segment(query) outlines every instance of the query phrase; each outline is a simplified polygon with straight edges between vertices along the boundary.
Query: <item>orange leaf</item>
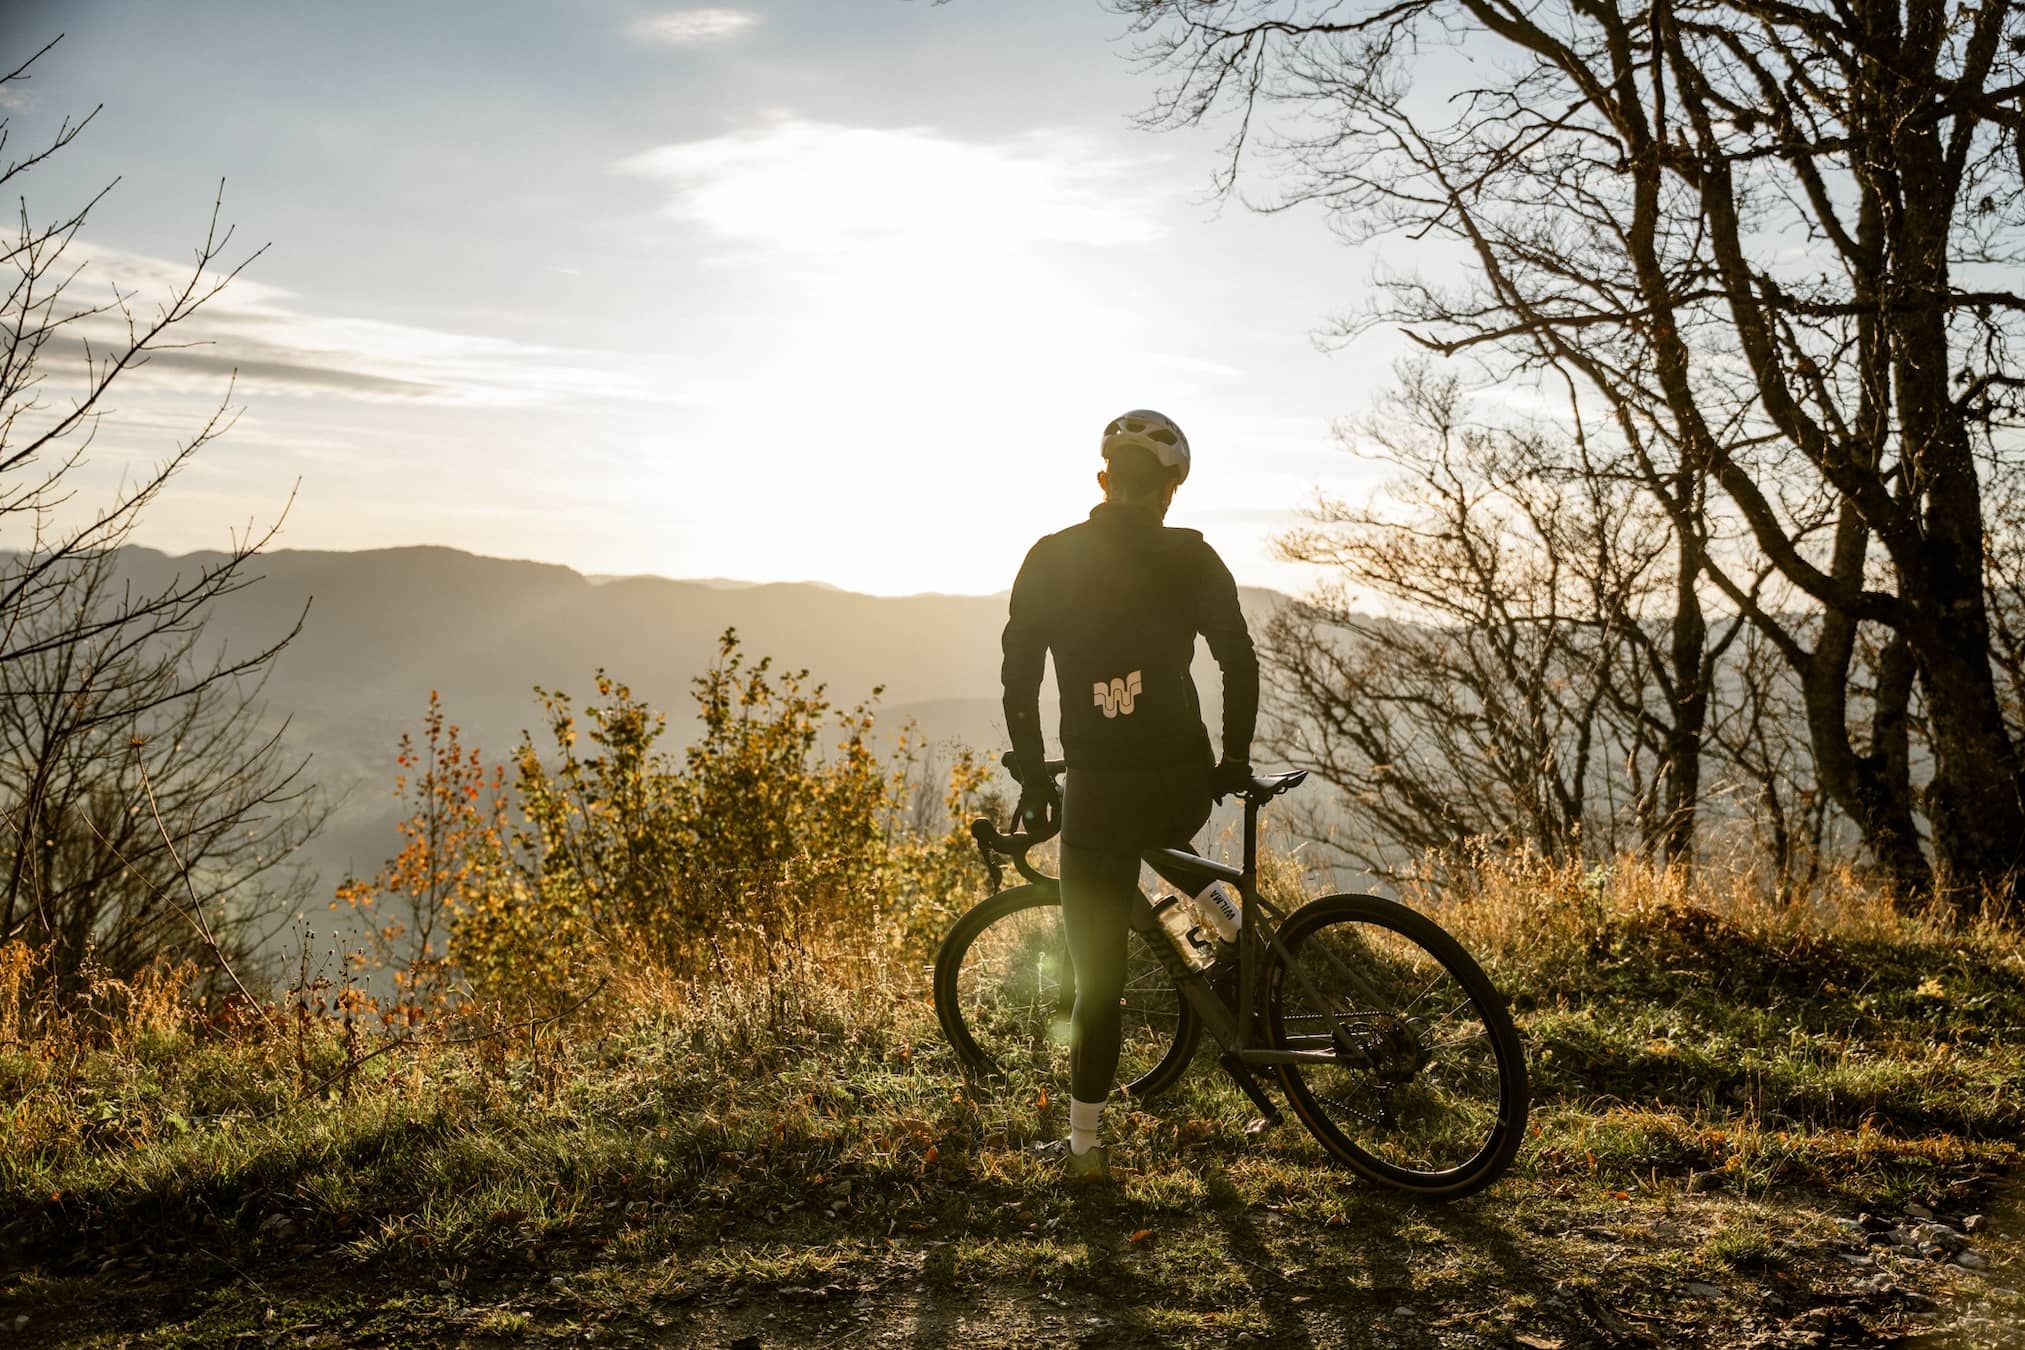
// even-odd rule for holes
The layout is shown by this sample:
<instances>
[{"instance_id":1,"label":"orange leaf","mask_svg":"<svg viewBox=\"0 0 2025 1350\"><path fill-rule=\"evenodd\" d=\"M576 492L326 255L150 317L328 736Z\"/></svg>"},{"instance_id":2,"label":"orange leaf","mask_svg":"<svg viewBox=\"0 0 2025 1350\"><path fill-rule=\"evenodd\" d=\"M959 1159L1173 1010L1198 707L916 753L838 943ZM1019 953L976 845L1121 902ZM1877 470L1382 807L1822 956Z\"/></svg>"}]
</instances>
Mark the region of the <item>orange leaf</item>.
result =
<instances>
[{"instance_id":1,"label":"orange leaf","mask_svg":"<svg viewBox=\"0 0 2025 1350\"><path fill-rule=\"evenodd\" d=\"M1044 1109L1049 1105L1049 1099L1044 1085L1040 1090L1037 1102L1038 1107Z\"/></svg>"},{"instance_id":2,"label":"orange leaf","mask_svg":"<svg viewBox=\"0 0 2025 1350\"><path fill-rule=\"evenodd\" d=\"M1128 1236L1128 1242L1135 1245L1153 1236L1153 1230L1149 1228L1141 1228Z\"/></svg>"}]
</instances>

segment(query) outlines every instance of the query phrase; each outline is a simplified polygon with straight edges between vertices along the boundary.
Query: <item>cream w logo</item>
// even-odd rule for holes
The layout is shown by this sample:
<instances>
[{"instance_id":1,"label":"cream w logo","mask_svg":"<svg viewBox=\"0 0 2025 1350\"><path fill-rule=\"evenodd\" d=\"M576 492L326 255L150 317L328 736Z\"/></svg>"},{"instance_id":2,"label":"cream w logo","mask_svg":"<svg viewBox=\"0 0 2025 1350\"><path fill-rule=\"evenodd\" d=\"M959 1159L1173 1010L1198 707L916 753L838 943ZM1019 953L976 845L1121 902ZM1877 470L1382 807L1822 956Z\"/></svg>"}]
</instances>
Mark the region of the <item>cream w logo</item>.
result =
<instances>
[{"instance_id":1,"label":"cream w logo","mask_svg":"<svg viewBox=\"0 0 2025 1350\"><path fill-rule=\"evenodd\" d=\"M1135 671L1126 676L1094 683L1094 705L1101 708L1106 718L1115 718L1121 715L1131 715L1134 710L1134 699L1142 692L1142 672Z\"/></svg>"}]
</instances>

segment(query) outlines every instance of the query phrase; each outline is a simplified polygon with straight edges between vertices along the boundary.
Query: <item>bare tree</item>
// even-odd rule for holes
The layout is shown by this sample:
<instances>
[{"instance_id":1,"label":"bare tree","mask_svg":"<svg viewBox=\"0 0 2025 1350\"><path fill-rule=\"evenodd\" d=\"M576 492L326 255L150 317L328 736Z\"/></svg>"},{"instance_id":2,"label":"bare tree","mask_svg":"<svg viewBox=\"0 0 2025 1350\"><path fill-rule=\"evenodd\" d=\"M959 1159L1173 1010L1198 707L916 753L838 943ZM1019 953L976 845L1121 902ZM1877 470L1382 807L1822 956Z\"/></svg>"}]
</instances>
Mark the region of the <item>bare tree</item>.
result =
<instances>
[{"instance_id":1,"label":"bare tree","mask_svg":"<svg viewBox=\"0 0 2025 1350\"><path fill-rule=\"evenodd\" d=\"M1666 844L1682 806L1671 791L1672 722L1652 701L1646 664L1662 641L1643 615L1665 588L1666 529L1635 488L1597 473L1550 473L1562 453L1528 430L1469 420L1458 380L1409 364L1379 412L1346 437L1401 472L1378 504L1361 508L1323 497L1310 512L1311 523L1279 541L1284 559L1325 567L1331 580L1308 602L1276 613L1263 641L1273 691L1275 749L1338 786L1362 828L1338 844L1373 872L1395 873L1417 855L1487 838L1565 858Z\"/></svg>"},{"instance_id":2,"label":"bare tree","mask_svg":"<svg viewBox=\"0 0 2025 1350\"><path fill-rule=\"evenodd\" d=\"M1222 181L1230 186L1247 148L1262 142L1293 169L1288 201L1322 201L1353 239L1397 231L1446 240L1467 250L1473 267L1458 277L1390 276L1374 309L1345 325L1400 321L1431 347L1500 368L1550 368L1578 387L1577 416L1613 433L1625 459L1675 511L1708 497L1700 521L1682 515L1680 575L1704 575L1785 659L1801 683L1816 772L1895 884L1914 890L1929 884L1904 746L1914 683L1924 691L1933 778L1924 799L1935 863L1964 908L2013 885L2025 859L2019 749L2005 724L1991 661L1983 489L1990 448L2017 428L2019 383L2010 354L2025 302L2016 284L2025 255L2025 19L2008 0L1973 7L1877 0L1852 5L1708 0L1634 8L1504 0L1129 0L1149 58L1172 75L1153 120L1191 123L1230 107L1238 119ZM1885 633L1870 734L1852 733L1851 665L1866 627ZM1460 46L1481 62L1438 67L1444 99L1413 92L1428 52Z\"/></svg>"},{"instance_id":3,"label":"bare tree","mask_svg":"<svg viewBox=\"0 0 2025 1350\"><path fill-rule=\"evenodd\" d=\"M1837 823L1826 795L1820 791L1813 770L1801 692L1792 668L1755 627L1746 627L1724 674L1732 689L1709 725L1709 744L1722 773L1708 795L1733 800L1748 826L1751 854L1769 864L1776 894L1784 899L1804 895L1817 879L1834 851L1831 834Z\"/></svg>"},{"instance_id":4,"label":"bare tree","mask_svg":"<svg viewBox=\"0 0 2025 1350\"><path fill-rule=\"evenodd\" d=\"M223 963L249 945L259 913L289 901L286 862L321 816L275 731L261 729L260 675L295 630L248 654L233 654L204 636L214 602L257 580L249 565L277 528L247 532L220 558L181 570L166 584L141 585L121 566L121 550L147 509L200 449L232 424L231 389L190 438L94 508L79 499L78 474L105 414L108 391L146 365L151 353L180 345L189 320L252 259L220 269L232 232L220 229L218 203L185 281L150 307L121 286L95 284L77 238L110 184L81 206L42 220L22 201L15 236L0 246L0 534L12 547L0 557L0 826L0 938L48 945L58 973L74 972L88 950L118 974L167 953L206 951ZM20 192L29 173L72 144L97 110L0 169L0 182ZM0 78L0 91L25 79L53 42ZM0 114L0 156L6 155L11 119Z\"/></svg>"},{"instance_id":5,"label":"bare tree","mask_svg":"<svg viewBox=\"0 0 2025 1350\"><path fill-rule=\"evenodd\" d=\"M78 642L45 645L32 655L0 664L0 791L8 802L4 897L0 895L0 933L46 949L45 964L64 982L88 960L120 977L161 957L244 962L256 954L266 922L307 896L307 880L293 864L295 851L324 818L319 800L303 779L304 763L285 754L280 728L261 732L260 677L279 644L238 659L204 651L199 627L170 642L110 628ZM68 588L37 619L65 631L93 628L93 618L121 592L117 554L101 553L77 563Z\"/></svg>"}]
</instances>

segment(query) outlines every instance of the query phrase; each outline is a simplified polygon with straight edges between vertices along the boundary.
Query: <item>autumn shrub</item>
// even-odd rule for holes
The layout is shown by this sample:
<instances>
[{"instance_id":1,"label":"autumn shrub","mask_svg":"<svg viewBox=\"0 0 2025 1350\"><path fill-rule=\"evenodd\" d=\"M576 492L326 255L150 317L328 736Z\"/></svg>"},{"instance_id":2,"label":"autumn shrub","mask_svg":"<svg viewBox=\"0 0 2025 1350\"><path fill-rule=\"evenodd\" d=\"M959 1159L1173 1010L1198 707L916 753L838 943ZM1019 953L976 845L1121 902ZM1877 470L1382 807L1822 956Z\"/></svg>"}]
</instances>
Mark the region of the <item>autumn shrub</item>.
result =
<instances>
[{"instance_id":1,"label":"autumn shrub","mask_svg":"<svg viewBox=\"0 0 2025 1350\"><path fill-rule=\"evenodd\" d=\"M987 760L960 746L945 771L931 753L918 763L923 772L911 791L896 800L912 817L890 830L887 845L886 911L879 930L891 958L924 962L936 949L953 920L987 894L987 877L977 845L967 829L970 820L983 816L1003 825L1010 821L1011 805ZM903 766L898 780L904 787L909 779L907 768L916 764L913 745L903 744L899 757Z\"/></svg>"},{"instance_id":2,"label":"autumn shrub","mask_svg":"<svg viewBox=\"0 0 2025 1350\"><path fill-rule=\"evenodd\" d=\"M820 685L808 688L808 671L773 673L768 659L746 666L731 634L725 635L717 665L694 682L702 733L685 753L684 771L676 781L674 887L656 898L668 906L650 918L664 959L673 968L695 967L706 950L720 963L731 948L762 956L771 977L793 974L781 964L806 957L814 937L829 927L870 928L883 916L891 774L869 745L875 722L868 705L833 710ZM821 747L826 727L838 737L830 754Z\"/></svg>"},{"instance_id":3,"label":"autumn shrub","mask_svg":"<svg viewBox=\"0 0 2025 1350\"><path fill-rule=\"evenodd\" d=\"M673 881L674 813L671 773L653 747L664 721L601 671L595 680L599 698L579 714L567 694L537 689L554 757L548 761L530 737L514 751L513 826L496 848L497 865L485 870L485 883L465 897L451 925L451 952L473 991L483 996L516 996L547 1004L570 996L613 949L640 932Z\"/></svg>"},{"instance_id":4,"label":"autumn shrub","mask_svg":"<svg viewBox=\"0 0 2025 1350\"><path fill-rule=\"evenodd\" d=\"M397 827L404 844L372 878L347 877L339 884L332 910L347 909L365 920L361 947L346 956L353 965L385 970L394 992L381 1004L389 1019L413 1023L442 1008L452 996L454 965L449 952L452 923L505 881L504 848L508 805L502 766L486 767L478 748L464 749L459 726L447 722L438 692L431 691L420 744L404 731L399 744L394 794L410 812Z\"/></svg>"},{"instance_id":5,"label":"autumn shrub","mask_svg":"<svg viewBox=\"0 0 2025 1350\"><path fill-rule=\"evenodd\" d=\"M770 659L750 660L728 630L711 667L693 681L698 733L678 756L661 748L667 717L600 670L593 699L580 705L561 691L536 689L544 730L515 747L510 778L465 747L433 694L420 741L403 736L396 790L412 813L401 825L402 849L370 880L347 879L338 901L372 917L362 960L393 971L394 993L381 1012L409 1022L443 1006L454 983L468 1001L549 1011L569 1005L618 970L646 963L681 980L758 985L779 1005L796 983L833 976L839 959L923 958L956 912L976 897L983 874L961 822L973 813L1002 809L976 756L958 750L948 769L909 736L884 755L875 748L872 704L839 709L805 671L778 671Z\"/></svg>"}]
</instances>

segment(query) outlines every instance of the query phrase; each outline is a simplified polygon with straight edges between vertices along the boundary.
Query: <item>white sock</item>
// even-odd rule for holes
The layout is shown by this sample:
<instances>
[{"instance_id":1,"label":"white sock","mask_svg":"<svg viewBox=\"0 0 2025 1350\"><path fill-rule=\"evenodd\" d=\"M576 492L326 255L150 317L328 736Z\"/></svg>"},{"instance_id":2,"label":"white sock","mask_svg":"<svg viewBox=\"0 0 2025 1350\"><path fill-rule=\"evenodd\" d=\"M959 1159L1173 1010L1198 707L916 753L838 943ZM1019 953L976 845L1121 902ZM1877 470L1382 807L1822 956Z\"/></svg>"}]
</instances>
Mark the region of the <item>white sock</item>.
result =
<instances>
[{"instance_id":1,"label":"white sock","mask_svg":"<svg viewBox=\"0 0 2025 1350\"><path fill-rule=\"evenodd\" d=\"M1072 1097L1069 1110L1070 1129L1069 1142L1071 1152L1079 1155L1087 1152L1097 1145L1099 1128L1105 1103L1088 1103Z\"/></svg>"}]
</instances>

